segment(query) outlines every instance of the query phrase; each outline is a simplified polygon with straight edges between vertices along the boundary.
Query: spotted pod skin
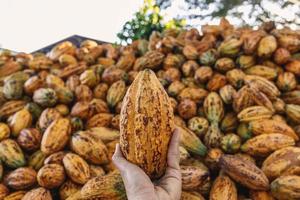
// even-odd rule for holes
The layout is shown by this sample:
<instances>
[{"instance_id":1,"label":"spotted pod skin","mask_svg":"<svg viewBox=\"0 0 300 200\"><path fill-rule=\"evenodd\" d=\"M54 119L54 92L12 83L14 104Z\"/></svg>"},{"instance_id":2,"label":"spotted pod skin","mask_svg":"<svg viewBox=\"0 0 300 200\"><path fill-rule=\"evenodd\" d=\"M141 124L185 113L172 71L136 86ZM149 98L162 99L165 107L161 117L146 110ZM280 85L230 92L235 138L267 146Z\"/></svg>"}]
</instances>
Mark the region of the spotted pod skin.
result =
<instances>
[{"instance_id":1,"label":"spotted pod skin","mask_svg":"<svg viewBox=\"0 0 300 200\"><path fill-rule=\"evenodd\" d=\"M247 85L251 85L254 87L258 88L258 90L259 90L268 96L271 100L276 98L276 97L280 96L281 93L280 92L274 83L263 77L254 75L246 75L244 79L244 80Z\"/></svg>"},{"instance_id":2,"label":"spotted pod skin","mask_svg":"<svg viewBox=\"0 0 300 200\"><path fill-rule=\"evenodd\" d=\"M37 200L52 200L52 197L50 191L42 187L38 187L40 188L33 189L26 193L22 198L22 200L34 200L32 199Z\"/></svg>"},{"instance_id":3,"label":"spotted pod skin","mask_svg":"<svg viewBox=\"0 0 300 200\"><path fill-rule=\"evenodd\" d=\"M211 183L210 173L208 169L200 166L192 165L180 166L181 170L182 178L182 189L188 191L199 191L201 194L208 193L209 189L210 189Z\"/></svg>"},{"instance_id":4,"label":"spotted pod skin","mask_svg":"<svg viewBox=\"0 0 300 200\"><path fill-rule=\"evenodd\" d=\"M223 102L220 96L216 92L212 92L205 98L203 106L204 108L204 112L208 120L212 123L212 122L216 122L219 123L222 119L224 116L224 109Z\"/></svg>"},{"instance_id":5,"label":"spotted pod skin","mask_svg":"<svg viewBox=\"0 0 300 200\"><path fill-rule=\"evenodd\" d=\"M36 183L36 178L37 174L35 170L29 167L22 167L13 171L7 175L4 179L4 183L8 186L13 189L18 190L26 189L32 186Z\"/></svg>"},{"instance_id":6,"label":"spotted pod skin","mask_svg":"<svg viewBox=\"0 0 300 200\"><path fill-rule=\"evenodd\" d=\"M271 191L274 197L280 200L296 200L300 199L300 176L282 176L278 178L271 183Z\"/></svg>"},{"instance_id":7,"label":"spotted pod skin","mask_svg":"<svg viewBox=\"0 0 300 200\"><path fill-rule=\"evenodd\" d=\"M80 199L93 200L101 199L102 200L123 200L127 199L126 196L125 187L123 183L121 175L117 172L114 172L104 176L99 176L91 179L85 184L81 190L81 192Z\"/></svg>"},{"instance_id":8,"label":"spotted pod skin","mask_svg":"<svg viewBox=\"0 0 300 200\"><path fill-rule=\"evenodd\" d=\"M250 189L256 190L260 190L265 191L269 189L269 181L265 174L253 163L234 155L222 155L220 159L219 163L224 172L229 175L232 179Z\"/></svg>"},{"instance_id":9,"label":"spotted pod skin","mask_svg":"<svg viewBox=\"0 0 300 200\"><path fill-rule=\"evenodd\" d=\"M269 180L273 180L284 174L293 174L292 170L295 170L300 164L300 148L298 147L285 147L287 148L283 148L276 151L266 158L262 165L262 168L261 168L266 175L269 179Z\"/></svg>"},{"instance_id":10,"label":"spotted pod skin","mask_svg":"<svg viewBox=\"0 0 300 200\"><path fill-rule=\"evenodd\" d=\"M161 177L165 171L167 163L167 158L168 146L174 130L174 121L173 110L167 94L154 73L150 70L144 70L139 73L128 90L123 100L123 103L120 115L120 147L126 159L140 167L153 179Z\"/></svg>"},{"instance_id":11,"label":"spotted pod skin","mask_svg":"<svg viewBox=\"0 0 300 200\"><path fill-rule=\"evenodd\" d=\"M14 140L10 139L6 139L6 140L1 141L0 146L0 157L4 164L9 167L14 169L25 166L26 162L25 157L21 148L20 147Z\"/></svg>"},{"instance_id":12,"label":"spotted pod skin","mask_svg":"<svg viewBox=\"0 0 300 200\"><path fill-rule=\"evenodd\" d=\"M295 141L299 141L299 137L291 127L285 123L274 120L268 119L262 119L264 120L251 121L249 124L249 130L255 135L265 134L278 133L292 137Z\"/></svg>"},{"instance_id":13,"label":"spotted pod skin","mask_svg":"<svg viewBox=\"0 0 300 200\"><path fill-rule=\"evenodd\" d=\"M210 193L209 200L236 200L238 199L237 190L237 189L234 182L227 176L222 174L220 174L216 179L213 184Z\"/></svg>"},{"instance_id":14,"label":"spotted pod skin","mask_svg":"<svg viewBox=\"0 0 300 200\"><path fill-rule=\"evenodd\" d=\"M71 129L71 125L69 119L65 118L60 118L58 119L53 121L44 133L41 143L41 151L47 155L57 152L63 149L64 147L67 143L70 135Z\"/></svg>"},{"instance_id":15,"label":"spotted pod skin","mask_svg":"<svg viewBox=\"0 0 300 200\"><path fill-rule=\"evenodd\" d=\"M246 153L253 156L258 156L263 157L268 155L274 151L282 148L295 145L295 142L293 138L289 136L277 133L274 133L270 134L262 134L254 137L248 140L242 145L241 150Z\"/></svg>"},{"instance_id":16,"label":"spotted pod skin","mask_svg":"<svg viewBox=\"0 0 300 200\"><path fill-rule=\"evenodd\" d=\"M251 106L247 108L238 113L237 118L242 122L250 122L256 120L267 119L271 118L273 113L267 108L263 106Z\"/></svg>"}]
</instances>

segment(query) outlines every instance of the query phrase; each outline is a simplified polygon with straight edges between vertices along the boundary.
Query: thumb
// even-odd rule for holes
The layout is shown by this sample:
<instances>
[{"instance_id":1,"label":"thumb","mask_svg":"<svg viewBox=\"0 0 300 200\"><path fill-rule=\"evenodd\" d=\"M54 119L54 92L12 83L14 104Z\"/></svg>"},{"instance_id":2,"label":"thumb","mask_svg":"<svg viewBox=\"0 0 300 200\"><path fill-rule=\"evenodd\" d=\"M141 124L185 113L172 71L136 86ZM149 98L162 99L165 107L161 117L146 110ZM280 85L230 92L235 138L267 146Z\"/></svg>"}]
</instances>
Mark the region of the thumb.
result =
<instances>
[{"instance_id":1,"label":"thumb","mask_svg":"<svg viewBox=\"0 0 300 200\"><path fill-rule=\"evenodd\" d=\"M125 159L121 151L119 144L117 144L115 150L115 152L112 158L113 163L114 163L119 170L124 173L126 170L127 168L127 171L129 167L132 167L132 163L131 163Z\"/></svg>"}]
</instances>

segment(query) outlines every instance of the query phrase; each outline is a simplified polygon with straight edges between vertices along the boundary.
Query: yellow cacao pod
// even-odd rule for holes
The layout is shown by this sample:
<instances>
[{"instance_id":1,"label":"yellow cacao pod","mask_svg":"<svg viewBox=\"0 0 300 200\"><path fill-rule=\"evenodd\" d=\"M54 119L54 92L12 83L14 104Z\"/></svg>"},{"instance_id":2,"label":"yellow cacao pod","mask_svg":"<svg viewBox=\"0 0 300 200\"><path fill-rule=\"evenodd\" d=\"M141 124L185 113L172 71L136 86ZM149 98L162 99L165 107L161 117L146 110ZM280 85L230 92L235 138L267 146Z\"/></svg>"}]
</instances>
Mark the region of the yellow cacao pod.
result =
<instances>
[{"instance_id":1,"label":"yellow cacao pod","mask_svg":"<svg viewBox=\"0 0 300 200\"><path fill-rule=\"evenodd\" d=\"M193 190L194 191L198 191L203 194L208 192L211 185L211 182L209 170L206 168L205 168L198 166L181 166L182 182L182 189L185 190L189 191Z\"/></svg>"},{"instance_id":2,"label":"yellow cacao pod","mask_svg":"<svg viewBox=\"0 0 300 200\"><path fill-rule=\"evenodd\" d=\"M227 176L225 175L219 175L215 180L210 191L209 200L236 200L238 199L237 194L237 189L234 182Z\"/></svg>"},{"instance_id":3,"label":"yellow cacao pod","mask_svg":"<svg viewBox=\"0 0 300 200\"><path fill-rule=\"evenodd\" d=\"M78 155L73 153L68 153L64 156L63 160L63 164L66 172L69 178L76 183L81 184L85 184L90 178L90 170L89 166L85 160Z\"/></svg>"},{"instance_id":4,"label":"yellow cacao pod","mask_svg":"<svg viewBox=\"0 0 300 200\"><path fill-rule=\"evenodd\" d=\"M107 94L106 99L107 102L109 107L114 108L116 104L122 100L126 92L126 85L124 81L122 80L120 80L112 84L108 90Z\"/></svg>"},{"instance_id":5,"label":"yellow cacao pod","mask_svg":"<svg viewBox=\"0 0 300 200\"><path fill-rule=\"evenodd\" d=\"M166 167L168 145L174 129L174 120L173 111L167 94L155 75L151 70L144 70L138 74L136 78L128 90L124 98L120 118L120 143L121 149L126 159L138 165L152 178L158 178L164 174ZM149 140L146 138L153 138L153 140Z\"/></svg>"},{"instance_id":6,"label":"yellow cacao pod","mask_svg":"<svg viewBox=\"0 0 300 200\"><path fill-rule=\"evenodd\" d=\"M282 148L295 145L295 142L293 138L289 136L277 133L272 133L270 134L264 134L256 136L248 140L241 146L241 150L246 153L253 156L260 156L262 157L268 155L274 151L275 151Z\"/></svg>"},{"instance_id":7,"label":"yellow cacao pod","mask_svg":"<svg viewBox=\"0 0 300 200\"><path fill-rule=\"evenodd\" d=\"M256 165L251 162L234 155L222 155L220 159L220 165L223 170L227 174L234 180L245 186L250 189L259 190L268 190L269 188L269 183L268 179L261 169L259 169Z\"/></svg>"},{"instance_id":8,"label":"yellow cacao pod","mask_svg":"<svg viewBox=\"0 0 300 200\"><path fill-rule=\"evenodd\" d=\"M254 75L246 75L244 79L245 83L249 85L252 85L259 90L267 95L270 99L274 99L280 95L281 94L280 92L274 83L263 77Z\"/></svg>"},{"instance_id":9,"label":"yellow cacao pod","mask_svg":"<svg viewBox=\"0 0 300 200\"><path fill-rule=\"evenodd\" d=\"M252 106L243 110L239 113L238 114L238 119L242 122L250 122L256 120L264 119L268 119L271 118L273 113L267 108L263 106Z\"/></svg>"},{"instance_id":10,"label":"yellow cacao pod","mask_svg":"<svg viewBox=\"0 0 300 200\"><path fill-rule=\"evenodd\" d=\"M277 48L277 43L276 39L273 35L269 35L264 37L260 40L260 41L258 45L257 53L259 57L270 57Z\"/></svg>"},{"instance_id":11,"label":"yellow cacao pod","mask_svg":"<svg viewBox=\"0 0 300 200\"><path fill-rule=\"evenodd\" d=\"M251 121L249 124L249 129L252 133L256 135L263 134L279 133L285 135L292 137L294 140L298 141L299 139L298 135L295 132L290 126L283 122L279 122L275 120L267 119L261 119L263 120Z\"/></svg>"},{"instance_id":12,"label":"yellow cacao pod","mask_svg":"<svg viewBox=\"0 0 300 200\"><path fill-rule=\"evenodd\" d=\"M280 200L296 200L300 198L300 191L299 193L300 187L300 176L283 176L278 178L271 183L271 191L274 197Z\"/></svg>"},{"instance_id":13,"label":"yellow cacao pod","mask_svg":"<svg viewBox=\"0 0 300 200\"><path fill-rule=\"evenodd\" d=\"M38 170L43 166L45 158L46 158L46 155L41 151L39 150L33 153L33 154L29 156L28 161L28 166L32 167L33 169Z\"/></svg>"},{"instance_id":14,"label":"yellow cacao pod","mask_svg":"<svg viewBox=\"0 0 300 200\"><path fill-rule=\"evenodd\" d=\"M204 108L204 112L207 118L210 122L214 122L219 123L222 119L224 116L224 108L222 100L219 95L215 92L210 92L206 98L205 98L203 106Z\"/></svg>"},{"instance_id":15,"label":"yellow cacao pod","mask_svg":"<svg viewBox=\"0 0 300 200\"><path fill-rule=\"evenodd\" d=\"M7 175L4 179L4 183L11 188L17 190L21 190L26 189L32 186L36 183L36 178L37 174L35 170L31 168L27 167L22 167L13 171Z\"/></svg>"},{"instance_id":16,"label":"yellow cacao pod","mask_svg":"<svg viewBox=\"0 0 300 200\"><path fill-rule=\"evenodd\" d=\"M117 139L119 139L120 135L119 131L105 127L97 127L89 129L88 130L89 134L101 139L102 142L106 144L113 141Z\"/></svg>"},{"instance_id":17,"label":"yellow cacao pod","mask_svg":"<svg viewBox=\"0 0 300 200\"><path fill-rule=\"evenodd\" d=\"M291 104L287 104L285 108L286 116L287 114L288 118L297 123L299 123L300 121L300 105Z\"/></svg>"},{"instance_id":18,"label":"yellow cacao pod","mask_svg":"<svg viewBox=\"0 0 300 200\"><path fill-rule=\"evenodd\" d=\"M126 198L126 194L124 185L122 179L121 175L117 172L114 172L104 176L100 176L93 178L86 183L81 190L81 197L85 200L91 199L112 200L110 199L119 200L125 200Z\"/></svg>"},{"instance_id":19,"label":"yellow cacao pod","mask_svg":"<svg viewBox=\"0 0 300 200\"><path fill-rule=\"evenodd\" d=\"M67 143L70 136L71 129L71 125L69 119L65 118L60 118L58 119L53 121L44 133L41 143L41 148L42 152L48 155L59 151L63 149L66 144Z\"/></svg>"},{"instance_id":20,"label":"yellow cacao pod","mask_svg":"<svg viewBox=\"0 0 300 200\"><path fill-rule=\"evenodd\" d=\"M22 200L34 200L32 199L37 200L52 200L52 197L50 191L42 187L38 187L40 188L33 189L28 192L23 196Z\"/></svg>"},{"instance_id":21,"label":"yellow cacao pod","mask_svg":"<svg viewBox=\"0 0 300 200\"><path fill-rule=\"evenodd\" d=\"M70 145L71 149L76 153L81 156L86 160L94 164L106 164L108 161L108 153L106 147L100 138L96 136L98 135L92 134L88 131L80 131L75 133L74 133L71 138Z\"/></svg>"},{"instance_id":22,"label":"yellow cacao pod","mask_svg":"<svg viewBox=\"0 0 300 200\"><path fill-rule=\"evenodd\" d=\"M9 127L8 125L4 123L0 123L0 141L4 139L9 138L10 134L10 132L11 132Z\"/></svg>"},{"instance_id":23,"label":"yellow cacao pod","mask_svg":"<svg viewBox=\"0 0 300 200\"><path fill-rule=\"evenodd\" d=\"M264 162L263 161L262 169L266 175L270 180L272 180L278 177L287 171L291 168L300 165L300 148L298 147L285 147L287 148L283 148L276 151L266 158Z\"/></svg>"},{"instance_id":24,"label":"yellow cacao pod","mask_svg":"<svg viewBox=\"0 0 300 200\"><path fill-rule=\"evenodd\" d=\"M88 119L86 126L87 128L102 127L109 127L111 123L111 121L113 117L113 115L109 113L101 113L97 114Z\"/></svg>"},{"instance_id":25,"label":"yellow cacao pod","mask_svg":"<svg viewBox=\"0 0 300 200\"><path fill-rule=\"evenodd\" d=\"M206 154L207 149L203 144L201 140L199 139L195 133L184 127L178 126L177 127L178 131L179 129L180 135L180 142L183 147L190 152L198 155L203 156Z\"/></svg>"},{"instance_id":26,"label":"yellow cacao pod","mask_svg":"<svg viewBox=\"0 0 300 200\"><path fill-rule=\"evenodd\" d=\"M21 100L10 100L12 101L8 101L3 104L0 108L0 118L6 118L11 115L19 111L20 110L21 110L25 107L26 103L25 101Z\"/></svg>"},{"instance_id":27,"label":"yellow cacao pod","mask_svg":"<svg viewBox=\"0 0 300 200\"><path fill-rule=\"evenodd\" d=\"M278 74L276 69L266 66L262 65L261 65L256 65L246 69L245 72L247 75L251 75L260 76L269 80L272 80L276 78Z\"/></svg>"},{"instance_id":28,"label":"yellow cacao pod","mask_svg":"<svg viewBox=\"0 0 300 200\"><path fill-rule=\"evenodd\" d=\"M9 124L11 131L12 135L15 137L17 137L23 129L30 127L32 122L32 117L30 112L26 109L22 109L14 114Z\"/></svg>"},{"instance_id":29,"label":"yellow cacao pod","mask_svg":"<svg viewBox=\"0 0 300 200\"><path fill-rule=\"evenodd\" d=\"M11 168L17 168L25 166L26 162L25 157L21 149L17 143L14 140L10 139L6 139L0 142L0 157L4 164Z\"/></svg>"},{"instance_id":30,"label":"yellow cacao pod","mask_svg":"<svg viewBox=\"0 0 300 200\"><path fill-rule=\"evenodd\" d=\"M80 185L76 184L73 182L69 180L68 180L64 182L59 189L59 196L61 200L65 200L72 195L79 191L80 191L81 187Z\"/></svg>"},{"instance_id":31,"label":"yellow cacao pod","mask_svg":"<svg viewBox=\"0 0 300 200\"><path fill-rule=\"evenodd\" d=\"M62 166L58 164L46 164L48 165L44 165L38 172L37 177L38 184L43 187L48 189L52 189L58 187L64 182L65 178L65 172L63 166Z\"/></svg>"}]
</instances>

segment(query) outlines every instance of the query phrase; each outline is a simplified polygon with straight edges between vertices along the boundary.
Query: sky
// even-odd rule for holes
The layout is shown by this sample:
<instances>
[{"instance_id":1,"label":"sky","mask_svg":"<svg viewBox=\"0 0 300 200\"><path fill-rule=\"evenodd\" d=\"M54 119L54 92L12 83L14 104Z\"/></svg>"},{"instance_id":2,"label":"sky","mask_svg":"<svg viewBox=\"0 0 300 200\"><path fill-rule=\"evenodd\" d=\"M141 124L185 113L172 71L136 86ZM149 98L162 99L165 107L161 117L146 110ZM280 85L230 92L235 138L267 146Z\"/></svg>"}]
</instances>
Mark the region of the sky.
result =
<instances>
[{"instance_id":1,"label":"sky","mask_svg":"<svg viewBox=\"0 0 300 200\"><path fill-rule=\"evenodd\" d=\"M0 0L0 23L1 27L0 32L0 48L4 48L19 52L25 52L29 53L75 34L100 40L110 42L114 42L118 41L116 35L122 28L126 21L130 20L143 4L144 0ZM182 10L182 5L184 5L184 0L173 0L172 6L162 12L165 20L167 20L178 15ZM262 3L267 3L266 7L271 10L278 13L282 16L287 17L288 19L292 17L294 12L290 12L282 9L275 3L270 3L266 0ZM218 24L219 19L210 20L208 21L196 19L187 23L199 27L204 24L208 23L213 24ZM237 19L228 17L229 21L233 24L238 25ZM189 10L187 14L197 14L200 10L196 9L194 10ZM240 8L246 13L251 10L245 6ZM216 8L212 5L207 11L200 12L204 13ZM253 24L254 20L248 19L246 23ZM289 0L298 2L294 8L300 4L300 0Z\"/></svg>"},{"instance_id":2,"label":"sky","mask_svg":"<svg viewBox=\"0 0 300 200\"><path fill-rule=\"evenodd\" d=\"M0 47L15 51L30 52L41 48L72 35L76 34L109 42L115 42L117 39L116 35L121 29L123 24L127 21L131 19L133 15L139 8L143 4L143 0L0 0L0 22L1 26L0 31Z\"/></svg>"}]
</instances>

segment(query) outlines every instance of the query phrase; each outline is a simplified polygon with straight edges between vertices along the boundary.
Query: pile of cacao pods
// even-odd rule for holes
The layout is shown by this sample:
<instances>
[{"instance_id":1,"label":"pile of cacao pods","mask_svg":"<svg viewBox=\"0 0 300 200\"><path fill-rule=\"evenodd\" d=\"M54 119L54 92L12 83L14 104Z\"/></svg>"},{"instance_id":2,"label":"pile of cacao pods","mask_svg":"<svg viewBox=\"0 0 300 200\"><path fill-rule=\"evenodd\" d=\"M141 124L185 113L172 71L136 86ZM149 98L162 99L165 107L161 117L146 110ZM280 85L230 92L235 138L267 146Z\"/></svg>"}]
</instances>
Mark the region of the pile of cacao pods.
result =
<instances>
[{"instance_id":1,"label":"pile of cacao pods","mask_svg":"<svg viewBox=\"0 0 300 200\"><path fill-rule=\"evenodd\" d=\"M0 200L46 200L55 199L81 200L88 199L117 200L126 199L126 194L122 180L111 160L116 145L119 141L119 125L122 100L128 88L139 71L148 68L153 70L169 96L175 116L175 123L181 134L180 159L182 178L182 200L274 200L300 200L300 147L297 143L300 135L300 32L285 28L277 30L273 22L265 23L256 30L249 27L236 28L222 18L219 25L204 25L200 33L197 29L183 30L167 30L163 33L153 32L149 40L138 40L127 46L116 46L109 44L101 44L88 40L83 42L78 48L69 42L60 43L47 54L38 53L32 54L20 53L14 56L8 52L1 52L0 60Z\"/></svg>"}]
</instances>

